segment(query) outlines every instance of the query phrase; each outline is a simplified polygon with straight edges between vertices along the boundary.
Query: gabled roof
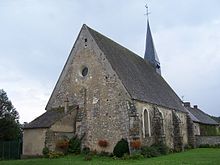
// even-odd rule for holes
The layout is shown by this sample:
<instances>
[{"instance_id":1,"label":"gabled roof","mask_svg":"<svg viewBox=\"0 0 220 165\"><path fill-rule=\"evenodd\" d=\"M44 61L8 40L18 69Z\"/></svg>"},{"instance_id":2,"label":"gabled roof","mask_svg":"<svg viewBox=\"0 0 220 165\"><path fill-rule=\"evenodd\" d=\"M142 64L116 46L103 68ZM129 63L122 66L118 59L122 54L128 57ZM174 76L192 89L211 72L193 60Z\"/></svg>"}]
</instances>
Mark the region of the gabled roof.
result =
<instances>
[{"instance_id":1,"label":"gabled roof","mask_svg":"<svg viewBox=\"0 0 220 165\"><path fill-rule=\"evenodd\" d=\"M139 56L122 46L110 39L92 29L85 25L100 49L105 55L110 64L117 74L130 95L133 99L154 104L181 111L186 112L182 104L180 99L172 89L162 77L154 71L153 67L149 63Z\"/></svg>"},{"instance_id":2,"label":"gabled roof","mask_svg":"<svg viewBox=\"0 0 220 165\"><path fill-rule=\"evenodd\" d=\"M47 111L43 114L35 119L31 122L24 126L24 129L41 128L48 128L53 125L56 121L62 118L65 114L63 111L57 110L49 110L51 111Z\"/></svg>"},{"instance_id":3,"label":"gabled roof","mask_svg":"<svg viewBox=\"0 0 220 165\"><path fill-rule=\"evenodd\" d=\"M186 107L186 110L188 113L190 117L193 122L201 122L189 111Z\"/></svg>"},{"instance_id":4,"label":"gabled roof","mask_svg":"<svg viewBox=\"0 0 220 165\"><path fill-rule=\"evenodd\" d=\"M186 107L193 116L196 117L197 120L191 119L195 122L197 122L203 124L215 125L219 125L219 123L218 123L214 120L207 114L205 113L201 110L197 108L187 107Z\"/></svg>"},{"instance_id":5,"label":"gabled roof","mask_svg":"<svg viewBox=\"0 0 220 165\"><path fill-rule=\"evenodd\" d=\"M47 128L51 127L54 123L61 119L65 116L72 112L72 110L76 108L77 107L70 106L69 108L70 110L66 113L64 113L64 107L61 107L55 108L51 110L47 111L40 116L35 119L29 123L24 126L24 129L28 129L41 128Z\"/></svg>"}]
</instances>

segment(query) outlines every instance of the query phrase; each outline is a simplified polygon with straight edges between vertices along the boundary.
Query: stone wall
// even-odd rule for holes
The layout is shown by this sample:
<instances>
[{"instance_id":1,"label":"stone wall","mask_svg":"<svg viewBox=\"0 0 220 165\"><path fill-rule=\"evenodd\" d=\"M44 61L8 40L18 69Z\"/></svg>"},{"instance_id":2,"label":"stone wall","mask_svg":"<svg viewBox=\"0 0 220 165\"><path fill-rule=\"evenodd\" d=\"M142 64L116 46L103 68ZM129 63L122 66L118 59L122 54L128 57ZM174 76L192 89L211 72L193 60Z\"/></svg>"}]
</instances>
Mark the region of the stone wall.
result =
<instances>
[{"instance_id":1,"label":"stone wall","mask_svg":"<svg viewBox=\"0 0 220 165\"><path fill-rule=\"evenodd\" d=\"M42 155L42 151L45 145L45 137L47 129L25 129L23 135L23 155L26 156L33 156Z\"/></svg>"},{"instance_id":2,"label":"stone wall","mask_svg":"<svg viewBox=\"0 0 220 165\"><path fill-rule=\"evenodd\" d=\"M188 114L187 117L187 123L188 137L188 145L192 147L193 148L195 148L195 132L196 134L194 125L195 124L192 120L190 116Z\"/></svg>"},{"instance_id":3,"label":"stone wall","mask_svg":"<svg viewBox=\"0 0 220 165\"><path fill-rule=\"evenodd\" d=\"M50 148L48 149L52 151L56 150L56 145L59 140L65 140L65 139L67 140L73 137L74 135L74 133L70 132L56 132L49 129L48 129L46 133L45 143L45 147L46 147Z\"/></svg>"},{"instance_id":4,"label":"stone wall","mask_svg":"<svg viewBox=\"0 0 220 165\"><path fill-rule=\"evenodd\" d=\"M57 121L51 126L50 130L56 132L69 132L74 133L76 128L76 121L77 109L72 109L68 111L66 116L65 116L61 119Z\"/></svg>"},{"instance_id":5,"label":"stone wall","mask_svg":"<svg viewBox=\"0 0 220 165\"><path fill-rule=\"evenodd\" d=\"M171 110L167 108L161 107L157 107L157 108L161 114L163 119L164 135L165 144L171 148L173 148L174 147L173 142L173 125L172 114L172 110Z\"/></svg>"},{"instance_id":6,"label":"stone wall","mask_svg":"<svg viewBox=\"0 0 220 165\"><path fill-rule=\"evenodd\" d=\"M155 139L155 143L160 145L161 144L166 144L166 136L165 131L164 116L162 112L156 107L154 107L154 114L153 119L152 123L153 121L154 135Z\"/></svg>"},{"instance_id":7,"label":"stone wall","mask_svg":"<svg viewBox=\"0 0 220 165\"><path fill-rule=\"evenodd\" d=\"M207 144L211 145L220 144L220 136L196 136L196 146L199 147L201 145Z\"/></svg>"},{"instance_id":8,"label":"stone wall","mask_svg":"<svg viewBox=\"0 0 220 165\"><path fill-rule=\"evenodd\" d=\"M127 101L131 101L129 95L126 91L120 80L114 71L101 50L96 45L88 32L84 28L80 34L69 57L61 76L47 106L48 111L49 110L54 107L63 106L65 98L68 97L69 105L79 105L80 109L78 116L77 114L76 129L76 134L83 137L83 147L88 147L93 150L101 151L112 152L115 145L121 138L128 139L129 122ZM101 148L97 145L99 140L106 140L109 144L107 148ZM83 69L87 68L88 73L83 76Z\"/></svg>"},{"instance_id":9,"label":"stone wall","mask_svg":"<svg viewBox=\"0 0 220 165\"><path fill-rule=\"evenodd\" d=\"M147 146L149 146L155 143L155 137L152 135L154 134L153 129L154 131L153 126L153 124L152 124L154 113L152 105L148 104L143 102L135 101L135 105L137 112L139 116L139 120L140 122L138 130L139 128L139 135L142 145ZM144 134L143 131L144 133L143 126L143 111L144 109L148 110L150 118L150 123L151 135L147 136L144 137L143 134Z\"/></svg>"},{"instance_id":10,"label":"stone wall","mask_svg":"<svg viewBox=\"0 0 220 165\"><path fill-rule=\"evenodd\" d=\"M182 151L183 149L183 137L181 125L181 121L179 117L174 110L172 114L173 118L173 124L174 128L173 131L174 139L173 137L174 149L176 151Z\"/></svg>"},{"instance_id":11,"label":"stone wall","mask_svg":"<svg viewBox=\"0 0 220 165\"><path fill-rule=\"evenodd\" d=\"M220 135L218 126L216 125L212 125L204 124L200 123L199 125L200 131L200 135L203 136L219 136Z\"/></svg>"},{"instance_id":12,"label":"stone wall","mask_svg":"<svg viewBox=\"0 0 220 165\"><path fill-rule=\"evenodd\" d=\"M78 109L77 109L73 108L75 109L71 109L66 113L68 114L61 119L57 121L47 130L46 135L45 142L45 146L49 148L49 150L53 150L52 151L56 149L56 143L60 140L69 139L73 137L75 133L76 129L76 117Z\"/></svg>"},{"instance_id":13,"label":"stone wall","mask_svg":"<svg viewBox=\"0 0 220 165\"><path fill-rule=\"evenodd\" d=\"M194 127L194 131L195 135L200 135L200 124L199 123L195 123L194 121L193 125Z\"/></svg>"},{"instance_id":14,"label":"stone wall","mask_svg":"<svg viewBox=\"0 0 220 165\"><path fill-rule=\"evenodd\" d=\"M177 115L180 120L180 124L181 132L182 136L181 134L183 140L183 144L184 146L188 144L188 132L187 125L188 127L187 122L187 113L184 113L180 111L175 111Z\"/></svg>"},{"instance_id":15,"label":"stone wall","mask_svg":"<svg viewBox=\"0 0 220 165\"><path fill-rule=\"evenodd\" d=\"M160 141L164 141L169 147L173 148L173 125L172 110L167 108L141 102L131 100L122 83L103 53L97 46L88 32L84 29L82 29L59 79L59 80L47 105L47 110L64 105L64 102L68 97L69 105L79 105L80 110L77 115L76 124L76 134L81 137L83 137L83 147L88 147L92 150L112 152L115 145L122 137L129 141L135 139L141 139L142 143L150 145L156 142L156 136L160 136ZM145 107L150 115L150 125L152 132L148 137L143 137L143 130L142 112ZM183 141L187 143L186 119L182 113L177 113L180 115L181 125L182 126L181 133L183 137ZM107 148L102 148L98 146L99 140L106 140L109 144ZM155 115L155 106L158 110ZM160 133L156 133L159 127ZM136 111L131 113L134 109Z\"/></svg>"},{"instance_id":16,"label":"stone wall","mask_svg":"<svg viewBox=\"0 0 220 165\"><path fill-rule=\"evenodd\" d=\"M160 136L163 140L160 141L165 141L166 145L170 147L170 148L174 148L174 126L172 110L171 109L151 104L138 101L136 101L135 104L140 120L140 138L143 145L149 146L155 143L157 138L154 135ZM186 114L179 111L175 111L176 115L178 116L179 120L180 123L178 124L180 129L179 132L181 135L183 145L189 144L188 143L187 123L187 118ZM143 110L146 109L149 111L150 119L151 137L143 137ZM161 128L160 131L159 135L158 134L158 128L155 128L157 127ZM157 112L156 114L155 112L155 107ZM160 123L159 125L154 123ZM159 117L155 117L155 115L157 116Z\"/></svg>"}]
</instances>

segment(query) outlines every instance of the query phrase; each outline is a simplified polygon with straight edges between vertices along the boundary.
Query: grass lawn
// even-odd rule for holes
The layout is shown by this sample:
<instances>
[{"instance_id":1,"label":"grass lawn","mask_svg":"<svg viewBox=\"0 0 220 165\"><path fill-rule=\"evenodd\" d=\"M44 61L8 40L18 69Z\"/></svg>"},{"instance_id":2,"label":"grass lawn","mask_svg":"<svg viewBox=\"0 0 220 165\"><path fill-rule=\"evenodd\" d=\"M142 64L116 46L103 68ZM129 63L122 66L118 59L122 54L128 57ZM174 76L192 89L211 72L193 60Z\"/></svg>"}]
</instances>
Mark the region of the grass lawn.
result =
<instances>
[{"instance_id":1,"label":"grass lawn","mask_svg":"<svg viewBox=\"0 0 220 165\"><path fill-rule=\"evenodd\" d=\"M170 155L153 158L145 158L137 160L115 160L112 158L104 157L100 157L94 156L91 161L86 161L84 160L84 156L80 155L74 156L68 156L56 159L34 159L18 160L0 161L0 165L85 165L116 165L120 164L125 165L219 165L220 163L220 149L205 148L201 148L199 149L195 149L180 153L170 154Z\"/></svg>"}]
</instances>

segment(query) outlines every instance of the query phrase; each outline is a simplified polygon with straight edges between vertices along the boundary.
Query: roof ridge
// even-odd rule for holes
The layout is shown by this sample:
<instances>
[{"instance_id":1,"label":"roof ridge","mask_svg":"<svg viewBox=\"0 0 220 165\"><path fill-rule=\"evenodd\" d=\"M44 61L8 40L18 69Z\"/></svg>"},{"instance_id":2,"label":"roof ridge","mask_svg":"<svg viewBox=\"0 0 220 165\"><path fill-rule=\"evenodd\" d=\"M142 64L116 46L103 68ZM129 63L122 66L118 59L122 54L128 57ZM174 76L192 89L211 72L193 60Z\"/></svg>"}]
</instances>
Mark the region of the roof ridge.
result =
<instances>
[{"instance_id":1,"label":"roof ridge","mask_svg":"<svg viewBox=\"0 0 220 165\"><path fill-rule=\"evenodd\" d=\"M208 115L210 114L205 113L205 112L198 108L188 107L190 112L198 119L200 123L206 124L210 124L217 125L220 123L217 122Z\"/></svg>"},{"instance_id":2,"label":"roof ridge","mask_svg":"<svg viewBox=\"0 0 220 165\"><path fill-rule=\"evenodd\" d=\"M197 109L193 108L196 110L200 111L202 113L207 116L210 120L212 120L217 123L216 121L209 116L210 115L198 108Z\"/></svg>"},{"instance_id":3,"label":"roof ridge","mask_svg":"<svg viewBox=\"0 0 220 165\"><path fill-rule=\"evenodd\" d=\"M99 32L90 27L85 24L82 25L85 25L86 27L89 31L89 32L92 31L99 34L100 35L105 38L112 41L112 42L116 44L122 48L128 51L134 55L138 58L142 60L148 64L149 65L151 64L147 61L146 61L140 56L131 50L127 48L119 43L110 38L111 37L106 36Z\"/></svg>"},{"instance_id":4,"label":"roof ridge","mask_svg":"<svg viewBox=\"0 0 220 165\"><path fill-rule=\"evenodd\" d=\"M182 105L181 100L178 96L165 80L162 76L157 73L148 61L146 61L135 53L116 42L100 33L87 26L87 30L95 41L100 50L104 53L107 59L118 76L129 94L134 99L170 108L186 112Z\"/></svg>"}]
</instances>

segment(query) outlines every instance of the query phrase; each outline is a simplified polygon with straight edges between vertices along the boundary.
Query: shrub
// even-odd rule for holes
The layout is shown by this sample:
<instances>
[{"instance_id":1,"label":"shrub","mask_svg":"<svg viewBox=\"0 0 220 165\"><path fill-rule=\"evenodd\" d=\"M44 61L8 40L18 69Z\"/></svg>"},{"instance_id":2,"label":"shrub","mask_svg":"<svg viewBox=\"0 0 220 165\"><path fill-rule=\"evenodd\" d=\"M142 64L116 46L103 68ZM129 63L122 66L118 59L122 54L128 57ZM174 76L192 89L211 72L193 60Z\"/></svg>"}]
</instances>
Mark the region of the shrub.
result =
<instances>
[{"instance_id":1,"label":"shrub","mask_svg":"<svg viewBox=\"0 0 220 165\"><path fill-rule=\"evenodd\" d=\"M91 152L90 150L91 155L97 155L97 151L96 150L92 150Z\"/></svg>"},{"instance_id":2,"label":"shrub","mask_svg":"<svg viewBox=\"0 0 220 165\"><path fill-rule=\"evenodd\" d=\"M67 140L60 140L56 142L56 147L59 149L65 150L68 149L69 143Z\"/></svg>"},{"instance_id":3,"label":"shrub","mask_svg":"<svg viewBox=\"0 0 220 165\"><path fill-rule=\"evenodd\" d=\"M202 144L198 147L201 148L210 148L210 145L208 144Z\"/></svg>"},{"instance_id":4,"label":"shrub","mask_svg":"<svg viewBox=\"0 0 220 165\"><path fill-rule=\"evenodd\" d=\"M194 148L190 145L186 144L185 146L184 144L184 150L188 150Z\"/></svg>"},{"instance_id":5,"label":"shrub","mask_svg":"<svg viewBox=\"0 0 220 165\"><path fill-rule=\"evenodd\" d=\"M59 139L56 143L56 151L59 151L65 153L63 154L67 154L68 150L69 144L68 140L64 139L60 140Z\"/></svg>"},{"instance_id":6,"label":"shrub","mask_svg":"<svg viewBox=\"0 0 220 165\"><path fill-rule=\"evenodd\" d=\"M157 150L159 149L153 146L149 147L144 146L146 147L142 147L141 149L141 153L144 157L148 158L152 157L156 157L160 155L160 152Z\"/></svg>"},{"instance_id":7,"label":"shrub","mask_svg":"<svg viewBox=\"0 0 220 165\"><path fill-rule=\"evenodd\" d=\"M151 146L154 147L157 149L159 153L163 155L167 155L169 152L169 148L164 144L159 144Z\"/></svg>"},{"instance_id":8,"label":"shrub","mask_svg":"<svg viewBox=\"0 0 220 165\"><path fill-rule=\"evenodd\" d=\"M64 153L59 151L51 151L48 153L48 157L51 159L56 158L60 158L58 157L64 156Z\"/></svg>"},{"instance_id":9,"label":"shrub","mask_svg":"<svg viewBox=\"0 0 220 165\"><path fill-rule=\"evenodd\" d=\"M123 139L122 139L119 141L118 142L114 148L113 153L116 157L121 157L126 153L130 154L129 153L129 149L127 140Z\"/></svg>"},{"instance_id":10,"label":"shrub","mask_svg":"<svg viewBox=\"0 0 220 165\"><path fill-rule=\"evenodd\" d=\"M110 154L109 152L102 151L97 155L99 156L103 156L107 157L111 155Z\"/></svg>"},{"instance_id":11,"label":"shrub","mask_svg":"<svg viewBox=\"0 0 220 165\"><path fill-rule=\"evenodd\" d=\"M106 148L108 146L108 142L105 140L99 140L98 143L99 146L103 148Z\"/></svg>"},{"instance_id":12,"label":"shrub","mask_svg":"<svg viewBox=\"0 0 220 165\"><path fill-rule=\"evenodd\" d=\"M85 154L86 155L90 153L90 148L86 147L82 149L82 154Z\"/></svg>"},{"instance_id":13,"label":"shrub","mask_svg":"<svg viewBox=\"0 0 220 165\"><path fill-rule=\"evenodd\" d=\"M130 153L129 159L136 160L140 159L144 157L141 153L140 151L137 151L133 152L131 155Z\"/></svg>"},{"instance_id":14,"label":"shrub","mask_svg":"<svg viewBox=\"0 0 220 165\"><path fill-rule=\"evenodd\" d=\"M214 145L216 146L213 148L220 148L220 143Z\"/></svg>"},{"instance_id":15,"label":"shrub","mask_svg":"<svg viewBox=\"0 0 220 165\"><path fill-rule=\"evenodd\" d=\"M132 140L130 144L133 149L139 149L141 147L141 143L140 140L133 140L133 142Z\"/></svg>"},{"instance_id":16,"label":"shrub","mask_svg":"<svg viewBox=\"0 0 220 165\"><path fill-rule=\"evenodd\" d=\"M165 155L169 153L170 151L170 149L164 144L156 144L158 145L153 145L149 147L146 146L141 148L141 154L145 157L149 158L152 157L156 157L161 155Z\"/></svg>"},{"instance_id":17,"label":"shrub","mask_svg":"<svg viewBox=\"0 0 220 165\"><path fill-rule=\"evenodd\" d=\"M49 152L49 148L48 147L44 147L42 151L42 154L45 156L43 157L48 157Z\"/></svg>"},{"instance_id":18,"label":"shrub","mask_svg":"<svg viewBox=\"0 0 220 165\"><path fill-rule=\"evenodd\" d=\"M125 160L136 160L144 158L144 157L141 153L140 151L136 151L134 152L130 153L132 154L127 154L127 153L123 155L122 159Z\"/></svg>"},{"instance_id":19,"label":"shrub","mask_svg":"<svg viewBox=\"0 0 220 165\"><path fill-rule=\"evenodd\" d=\"M81 139L80 139L76 136L75 136L69 140L69 145L68 152L71 153L79 154L81 149Z\"/></svg>"},{"instance_id":20,"label":"shrub","mask_svg":"<svg viewBox=\"0 0 220 165\"><path fill-rule=\"evenodd\" d=\"M216 144L212 145L208 144L202 144L198 147L201 148L220 148L220 144Z\"/></svg>"},{"instance_id":21,"label":"shrub","mask_svg":"<svg viewBox=\"0 0 220 165\"><path fill-rule=\"evenodd\" d=\"M125 153L122 158L124 160L129 160L130 158L130 154L126 153ZM119 158L114 156L114 159L118 160L117 159Z\"/></svg>"},{"instance_id":22,"label":"shrub","mask_svg":"<svg viewBox=\"0 0 220 165\"><path fill-rule=\"evenodd\" d=\"M216 126L210 125L206 125L200 124L200 134L203 136L219 136L220 134L218 129L216 129Z\"/></svg>"}]
</instances>

